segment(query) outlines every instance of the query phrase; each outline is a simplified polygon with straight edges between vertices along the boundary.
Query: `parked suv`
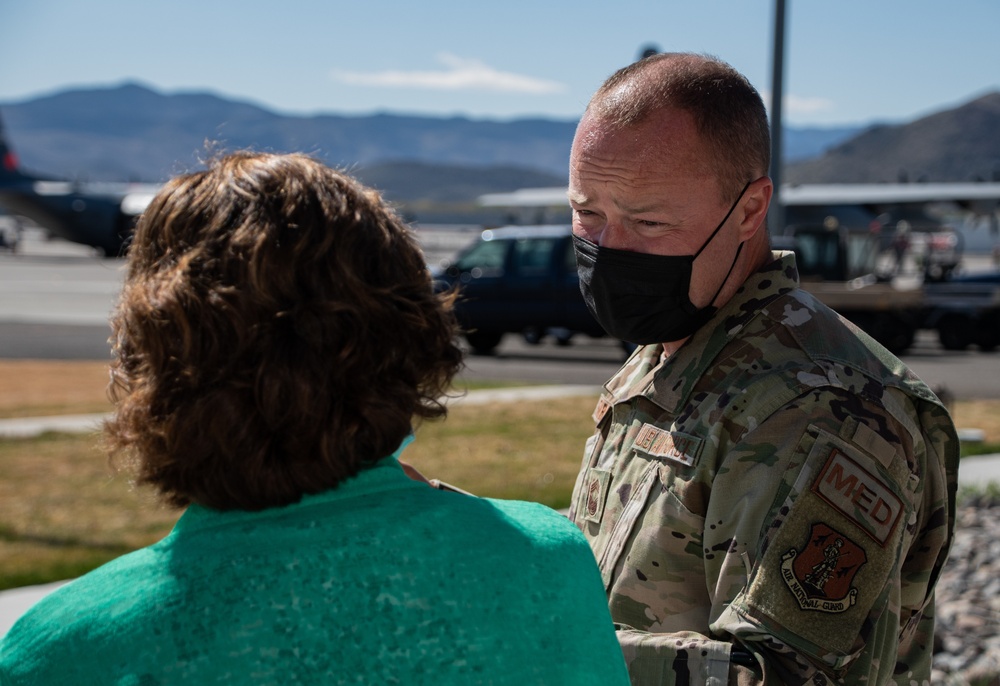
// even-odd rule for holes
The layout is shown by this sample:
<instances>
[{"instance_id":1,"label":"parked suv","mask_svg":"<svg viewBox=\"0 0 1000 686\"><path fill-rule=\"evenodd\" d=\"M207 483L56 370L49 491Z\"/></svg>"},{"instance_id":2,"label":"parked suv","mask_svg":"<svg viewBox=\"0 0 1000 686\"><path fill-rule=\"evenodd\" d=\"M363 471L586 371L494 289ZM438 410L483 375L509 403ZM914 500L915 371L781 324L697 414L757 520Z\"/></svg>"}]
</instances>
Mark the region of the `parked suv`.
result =
<instances>
[{"instance_id":1,"label":"parked suv","mask_svg":"<svg viewBox=\"0 0 1000 686\"><path fill-rule=\"evenodd\" d=\"M581 295L570 226L543 225L539 226L505 227L483 231L479 238L462 251L448 264L435 270L436 287L443 290L457 286L460 292L456 313L465 337L475 354L489 354L497 347L506 333L522 334L528 342L536 342L547 333L552 333L560 343L568 343L572 335L581 333L596 337L606 334L588 310Z\"/></svg>"}]
</instances>

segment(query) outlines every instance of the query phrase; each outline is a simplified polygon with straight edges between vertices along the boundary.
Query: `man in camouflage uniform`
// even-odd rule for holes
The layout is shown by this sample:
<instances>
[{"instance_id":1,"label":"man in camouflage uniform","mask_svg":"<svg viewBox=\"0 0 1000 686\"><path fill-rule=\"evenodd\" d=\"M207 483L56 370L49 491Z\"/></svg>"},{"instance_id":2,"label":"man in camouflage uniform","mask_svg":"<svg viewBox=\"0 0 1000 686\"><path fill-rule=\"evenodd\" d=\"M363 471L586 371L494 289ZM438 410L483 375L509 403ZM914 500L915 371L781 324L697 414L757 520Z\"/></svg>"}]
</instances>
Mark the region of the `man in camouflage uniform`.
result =
<instances>
[{"instance_id":1,"label":"man in camouflage uniform","mask_svg":"<svg viewBox=\"0 0 1000 686\"><path fill-rule=\"evenodd\" d=\"M569 515L590 540L601 570L633 683L928 684L933 638L933 591L953 536L958 443L951 418L934 394L901 363L873 340L800 289L793 254L770 252L765 219L772 191L766 114L756 90L730 66L703 56L667 54L645 59L613 75L594 96L578 128L571 156L569 189L581 286L592 312L612 335L643 344L608 384L594 414L597 430L587 444Z\"/></svg>"}]
</instances>

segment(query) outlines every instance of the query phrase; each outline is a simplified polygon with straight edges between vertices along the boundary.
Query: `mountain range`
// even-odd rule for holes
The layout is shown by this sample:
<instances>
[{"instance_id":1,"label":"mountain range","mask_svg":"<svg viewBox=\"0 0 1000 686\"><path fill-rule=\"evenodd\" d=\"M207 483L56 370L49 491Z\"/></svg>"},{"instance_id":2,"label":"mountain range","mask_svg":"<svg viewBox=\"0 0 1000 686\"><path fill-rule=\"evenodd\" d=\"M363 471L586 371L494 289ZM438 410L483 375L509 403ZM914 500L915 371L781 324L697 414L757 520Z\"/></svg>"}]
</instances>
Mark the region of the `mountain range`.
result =
<instances>
[{"instance_id":1,"label":"mountain range","mask_svg":"<svg viewBox=\"0 0 1000 686\"><path fill-rule=\"evenodd\" d=\"M787 166L786 180L795 183L871 183L928 182L1000 181L1000 92L990 92L960 106L932 114L903 125L874 125L835 145L816 158L797 162Z\"/></svg>"},{"instance_id":2,"label":"mountain range","mask_svg":"<svg viewBox=\"0 0 1000 686\"><path fill-rule=\"evenodd\" d=\"M576 120L520 119L506 121L452 117L427 117L382 113L365 116L281 114L248 102L226 99L210 93L162 93L136 82L113 87L71 89L25 101L0 103L0 111L11 143L26 170L62 178L96 181L162 181L170 176L202 166L205 159L220 152L249 148L274 152L301 151L348 170L421 218L474 211L475 198L484 193L564 184ZM909 123L835 128L787 128L784 133L785 181L795 183L930 181L963 181L1000 176L1000 92L992 92L960 106Z\"/></svg>"}]
</instances>

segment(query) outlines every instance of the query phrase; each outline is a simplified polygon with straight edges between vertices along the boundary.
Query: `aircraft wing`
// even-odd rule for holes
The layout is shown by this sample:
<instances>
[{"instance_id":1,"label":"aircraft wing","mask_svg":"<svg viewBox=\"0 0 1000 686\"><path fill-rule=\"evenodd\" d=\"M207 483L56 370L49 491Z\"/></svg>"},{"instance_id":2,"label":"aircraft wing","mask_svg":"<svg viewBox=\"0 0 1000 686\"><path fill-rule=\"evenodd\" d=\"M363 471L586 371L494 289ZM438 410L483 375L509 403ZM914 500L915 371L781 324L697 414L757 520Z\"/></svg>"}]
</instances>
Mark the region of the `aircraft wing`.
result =
<instances>
[{"instance_id":1,"label":"aircraft wing","mask_svg":"<svg viewBox=\"0 0 1000 686\"><path fill-rule=\"evenodd\" d=\"M971 183L917 183L895 184L808 184L783 186L780 193L780 201L786 206L876 205L922 204L949 202L965 207L982 206L995 208L1000 202L1000 183Z\"/></svg>"},{"instance_id":2,"label":"aircraft wing","mask_svg":"<svg viewBox=\"0 0 1000 686\"><path fill-rule=\"evenodd\" d=\"M121 211L125 214L131 216L136 216L142 214L157 192L158 187L128 192L122 199L121 204Z\"/></svg>"},{"instance_id":3,"label":"aircraft wing","mask_svg":"<svg viewBox=\"0 0 1000 686\"><path fill-rule=\"evenodd\" d=\"M492 193L479 196L478 202L481 206L494 207L549 207L568 206L567 187L540 187L538 188L526 188L507 193Z\"/></svg>"},{"instance_id":4,"label":"aircraft wing","mask_svg":"<svg viewBox=\"0 0 1000 686\"><path fill-rule=\"evenodd\" d=\"M882 205L919 204L950 202L966 207L996 207L1000 202L1000 183L918 183L896 184L819 184L783 185L780 194L780 201L787 206ZM479 196L479 204L483 206L532 207L543 206L563 206L567 204L566 189L562 187L526 188L507 193L495 193Z\"/></svg>"}]
</instances>

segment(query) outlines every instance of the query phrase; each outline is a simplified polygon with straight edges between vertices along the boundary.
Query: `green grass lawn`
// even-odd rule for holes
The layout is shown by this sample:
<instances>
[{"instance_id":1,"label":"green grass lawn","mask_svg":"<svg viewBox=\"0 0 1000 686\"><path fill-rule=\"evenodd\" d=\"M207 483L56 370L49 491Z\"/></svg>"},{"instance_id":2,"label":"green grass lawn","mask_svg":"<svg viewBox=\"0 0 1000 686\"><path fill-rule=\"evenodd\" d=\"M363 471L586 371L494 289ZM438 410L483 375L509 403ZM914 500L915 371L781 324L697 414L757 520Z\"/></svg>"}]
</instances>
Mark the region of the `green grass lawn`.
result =
<instances>
[{"instance_id":1,"label":"green grass lawn","mask_svg":"<svg viewBox=\"0 0 1000 686\"><path fill-rule=\"evenodd\" d=\"M98 435L49 434L29 439L0 439L0 589L41 583L74 577L124 553L157 541L170 530L180 513L160 506L149 490L132 488L126 475L113 473L98 445ZM445 422L428 422L417 429L417 440L407 448L402 457L430 478L438 478L482 496L536 501L558 509L567 506L582 456L584 442L594 428L590 417L597 397L578 397L547 401L454 406ZM963 455L1000 452L1000 443L963 445ZM981 416L996 417L997 401L989 401ZM965 415L975 418L977 409L970 406ZM987 429L990 439L995 429Z\"/></svg>"},{"instance_id":2,"label":"green grass lawn","mask_svg":"<svg viewBox=\"0 0 1000 686\"><path fill-rule=\"evenodd\" d=\"M169 531L181 512L160 506L149 490L133 488L125 474L114 474L98 445L98 435L47 434L29 439L0 439L0 589L22 586L75 577L115 557L158 540ZM537 501L557 508L567 506L582 456L583 444L592 429L591 414L596 398L583 397L536 403L512 403L499 405L454 407L445 422L428 422L417 429L417 439L405 452L403 457L430 478L439 478L482 496Z\"/></svg>"}]
</instances>

